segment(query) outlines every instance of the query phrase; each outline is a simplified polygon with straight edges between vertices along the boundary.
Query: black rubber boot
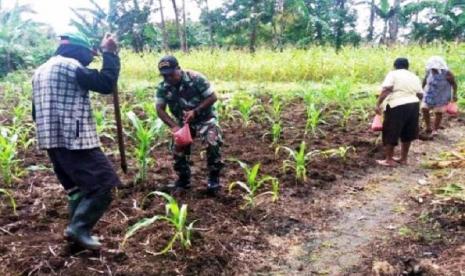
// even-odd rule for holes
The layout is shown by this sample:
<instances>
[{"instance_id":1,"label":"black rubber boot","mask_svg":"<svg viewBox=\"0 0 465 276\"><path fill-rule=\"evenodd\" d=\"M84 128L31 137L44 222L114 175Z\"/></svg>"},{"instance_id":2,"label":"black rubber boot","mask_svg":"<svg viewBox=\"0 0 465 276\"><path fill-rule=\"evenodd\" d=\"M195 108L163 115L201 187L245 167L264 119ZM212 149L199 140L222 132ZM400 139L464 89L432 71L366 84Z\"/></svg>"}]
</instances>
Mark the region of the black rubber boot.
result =
<instances>
[{"instance_id":1,"label":"black rubber boot","mask_svg":"<svg viewBox=\"0 0 465 276\"><path fill-rule=\"evenodd\" d=\"M167 187L167 192L174 194L179 193L181 193L191 188L191 185L190 176L179 176L177 180L173 183L169 184Z\"/></svg>"},{"instance_id":2,"label":"black rubber boot","mask_svg":"<svg viewBox=\"0 0 465 276\"><path fill-rule=\"evenodd\" d=\"M97 250L101 248L101 243L90 234L92 229L108 208L112 200L111 194L110 190L100 194L93 194L83 197L76 209L74 215L70 224L65 231L66 235L71 240L77 243L84 248L92 250Z\"/></svg>"},{"instance_id":3,"label":"black rubber boot","mask_svg":"<svg viewBox=\"0 0 465 276\"><path fill-rule=\"evenodd\" d=\"M209 173L207 188L207 192L210 194L216 194L220 189L221 188L220 183L220 173L216 171L213 171Z\"/></svg>"}]
</instances>

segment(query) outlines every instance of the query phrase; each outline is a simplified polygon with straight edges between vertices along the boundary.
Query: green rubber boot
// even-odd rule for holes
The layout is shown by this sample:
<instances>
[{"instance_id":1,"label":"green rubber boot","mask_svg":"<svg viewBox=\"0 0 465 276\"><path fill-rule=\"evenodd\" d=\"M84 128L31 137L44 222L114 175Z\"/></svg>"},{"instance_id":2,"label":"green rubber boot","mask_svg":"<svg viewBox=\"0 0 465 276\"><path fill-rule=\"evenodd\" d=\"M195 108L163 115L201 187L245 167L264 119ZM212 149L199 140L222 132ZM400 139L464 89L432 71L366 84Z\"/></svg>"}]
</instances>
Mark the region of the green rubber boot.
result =
<instances>
[{"instance_id":1,"label":"green rubber boot","mask_svg":"<svg viewBox=\"0 0 465 276\"><path fill-rule=\"evenodd\" d=\"M74 215L75 211L77 208L83 197L83 193L81 192L75 192L75 193L68 195L68 212L69 216L68 217L70 222L71 222ZM65 239L69 239L70 238L67 233L67 231L64 231L64 235Z\"/></svg>"},{"instance_id":2,"label":"green rubber boot","mask_svg":"<svg viewBox=\"0 0 465 276\"><path fill-rule=\"evenodd\" d=\"M100 218L101 218L109 206L112 200L111 192L109 191L103 194L91 195L82 198L75 210L74 215L69 225L65 231L66 235L70 240L75 242L87 249L93 250L97 250L101 248L101 244L96 238L91 236L91 231Z\"/></svg>"}]
</instances>

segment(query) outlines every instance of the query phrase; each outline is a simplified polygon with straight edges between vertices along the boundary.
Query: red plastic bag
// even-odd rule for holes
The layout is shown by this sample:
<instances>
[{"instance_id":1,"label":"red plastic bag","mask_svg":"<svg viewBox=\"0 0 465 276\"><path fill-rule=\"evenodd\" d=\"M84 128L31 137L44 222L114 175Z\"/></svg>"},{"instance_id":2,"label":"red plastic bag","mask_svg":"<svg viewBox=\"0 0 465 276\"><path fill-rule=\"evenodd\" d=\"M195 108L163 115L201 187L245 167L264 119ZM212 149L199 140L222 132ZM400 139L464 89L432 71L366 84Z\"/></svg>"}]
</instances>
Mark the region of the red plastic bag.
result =
<instances>
[{"instance_id":1,"label":"red plastic bag","mask_svg":"<svg viewBox=\"0 0 465 276\"><path fill-rule=\"evenodd\" d=\"M383 129L382 116L377 114L374 118L371 126L371 130L374 131L382 131Z\"/></svg>"},{"instance_id":2,"label":"red plastic bag","mask_svg":"<svg viewBox=\"0 0 465 276\"><path fill-rule=\"evenodd\" d=\"M456 102L451 102L447 105L446 110L446 111L449 115L456 116L458 115L458 106Z\"/></svg>"},{"instance_id":3,"label":"red plastic bag","mask_svg":"<svg viewBox=\"0 0 465 276\"><path fill-rule=\"evenodd\" d=\"M189 124L185 124L181 129L174 133L174 141L177 146L187 146L191 144L192 144L193 140L191 134Z\"/></svg>"}]
</instances>

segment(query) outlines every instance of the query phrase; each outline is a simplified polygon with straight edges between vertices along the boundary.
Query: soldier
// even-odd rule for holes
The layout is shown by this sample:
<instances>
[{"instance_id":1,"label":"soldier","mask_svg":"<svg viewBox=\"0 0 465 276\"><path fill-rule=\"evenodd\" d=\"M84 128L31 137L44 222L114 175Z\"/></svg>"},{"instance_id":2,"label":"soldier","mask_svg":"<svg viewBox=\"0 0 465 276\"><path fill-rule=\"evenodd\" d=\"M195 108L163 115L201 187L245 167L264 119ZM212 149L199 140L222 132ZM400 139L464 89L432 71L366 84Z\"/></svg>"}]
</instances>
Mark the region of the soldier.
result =
<instances>
[{"instance_id":1,"label":"soldier","mask_svg":"<svg viewBox=\"0 0 465 276\"><path fill-rule=\"evenodd\" d=\"M89 96L89 90L107 94L111 94L117 81L120 68L120 62L117 52L117 44L111 35L107 35L102 42L103 62L101 71L86 68L92 61L95 54L88 39L80 33L70 33L61 36L60 44L54 56L36 70L33 79L33 117L36 124L36 134L39 148L47 151L57 177L68 194L69 212L70 222L64 233L66 239L75 242L85 248L94 250L100 248L101 244L96 238L91 236L91 230L108 208L112 200L111 189L121 183L108 159L100 148L100 143L92 113Z\"/></svg>"},{"instance_id":2,"label":"soldier","mask_svg":"<svg viewBox=\"0 0 465 276\"><path fill-rule=\"evenodd\" d=\"M184 123L189 123L193 137L199 135L204 145L206 145L207 163L209 173L208 180L207 192L215 194L220 188L220 172L223 167L221 159L220 148L222 144L222 137L213 105L217 101L217 97L206 78L202 75L193 71L181 69L176 58L172 56L166 56L160 60L158 68L163 78L157 89L156 98L156 105L158 114L161 120L171 128L172 133L177 132ZM168 186L176 191L181 191L190 188L191 180L191 170L189 165L191 150L191 146L183 147L177 146L173 143L172 148L174 159L174 169L178 175L177 182ZM166 111L166 106L168 106L171 113L175 118L170 117Z\"/></svg>"}]
</instances>

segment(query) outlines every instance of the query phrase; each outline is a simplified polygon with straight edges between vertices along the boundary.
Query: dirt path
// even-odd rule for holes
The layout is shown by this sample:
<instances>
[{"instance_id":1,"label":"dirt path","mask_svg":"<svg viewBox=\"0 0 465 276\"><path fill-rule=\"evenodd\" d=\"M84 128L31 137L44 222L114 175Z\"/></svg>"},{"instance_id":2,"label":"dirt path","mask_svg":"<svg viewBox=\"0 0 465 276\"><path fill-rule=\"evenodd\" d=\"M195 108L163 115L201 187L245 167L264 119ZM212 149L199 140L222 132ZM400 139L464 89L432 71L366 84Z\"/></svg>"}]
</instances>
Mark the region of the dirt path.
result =
<instances>
[{"instance_id":1,"label":"dirt path","mask_svg":"<svg viewBox=\"0 0 465 276\"><path fill-rule=\"evenodd\" d=\"M412 148L410 164L408 166L391 169L386 169L376 166L369 168L365 175L349 185L356 188L329 200L326 208L333 208L336 216L303 237L269 237L270 243L277 248L288 248L279 254L279 262L273 266L272 274L299 275L358 275L359 265L364 257L371 257L366 248L375 238L386 238L391 234L401 231L402 225L410 219L407 206L410 189L426 177L427 170L421 167L421 163L425 158L448 149L455 143L462 139L465 127L448 128L433 141L425 142L420 141L415 143ZM343 185L348 184L343 182L335 185Z\"/></svg>"}]
</instances>

